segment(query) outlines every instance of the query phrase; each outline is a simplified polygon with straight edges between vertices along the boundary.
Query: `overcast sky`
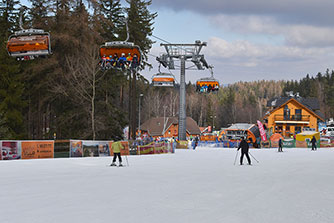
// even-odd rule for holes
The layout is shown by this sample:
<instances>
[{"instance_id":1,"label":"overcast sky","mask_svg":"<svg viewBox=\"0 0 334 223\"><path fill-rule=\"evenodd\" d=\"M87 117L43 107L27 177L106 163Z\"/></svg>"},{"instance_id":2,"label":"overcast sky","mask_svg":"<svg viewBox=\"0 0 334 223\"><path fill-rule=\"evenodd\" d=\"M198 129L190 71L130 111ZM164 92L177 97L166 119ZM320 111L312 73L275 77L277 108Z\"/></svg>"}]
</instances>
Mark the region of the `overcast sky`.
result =
<instances>
[{"instance_id":1,"label":"overcast sky","mask_svg":"<svg viewBox=\"0 0 334 223\"><path fill-rule=\"evenodd\" d=\"M334 69L334 56L333 52L334 46L334 0L328 0L245 0L159 0L153 0L150 10L158 13L154 26L154 35L173 43L193 43L197 40L206 41L208 45L203 52L208 63L214 66L215 77L223 84L233 83L238 81L267 80L283 80L300 79L309 74L313 76L320 72L325 72L327 68ZM203 71L187 71L186 76L187 81L195 82L198 78L210 76L208 69ZM151 38L157 42L151 50L151 54L157 55L166 51L160 46L161 41ZM154 65L154 69L144 71L144 75L149 79L158 69L154 61L154 57L150 57L150 61ZM172 71L179 81L179 70Z\"/></svg>"}]
</instances>

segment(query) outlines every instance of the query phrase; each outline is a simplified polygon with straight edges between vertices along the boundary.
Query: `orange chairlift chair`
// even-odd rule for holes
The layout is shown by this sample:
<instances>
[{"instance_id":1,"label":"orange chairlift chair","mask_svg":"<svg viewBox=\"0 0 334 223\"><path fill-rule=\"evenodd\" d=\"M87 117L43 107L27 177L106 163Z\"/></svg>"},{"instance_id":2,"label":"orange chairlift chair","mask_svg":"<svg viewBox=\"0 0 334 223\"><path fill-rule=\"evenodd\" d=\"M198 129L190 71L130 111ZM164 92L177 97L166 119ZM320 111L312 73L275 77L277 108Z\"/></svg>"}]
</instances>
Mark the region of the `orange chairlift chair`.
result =
<instances>
[{"instance_id":1,"label":"orange chairlift chair","mask_svg":"<svg viewBox=\"0 0 334 223\"><path fill-rule=\"evenodd\" d=\"M153 75L152 78L152 85L156 87L174 87L175 85L175 76L171 73L162 73L160 72L160 68L161 64L159 64L159 71L158 73Z\"/></svg>"},{"instance_id":2,"label":"orange chairlift chair","mask_svg":"<svg viewBox=\"0 0 334 223\"><path fill-rule=\"evenodd\" d=\"M51 49L50 34L40 29L22 29L21 31L17 31L8 38L7 45L7 51L9 55L18 59L22 59L26 60L29 59L33 59L40 56L46 56L52 54Z\"/></svg>"},{"instance_id":3,"label":"orange chairlift chair","mask_svg":"<svg viewBox=\"0 0 334 223\"><path fill-rule=\"evenodd\" d=\"M220 86L219 81L213 77L213 66L209 66L209 68L211 72L211 76L209 77L202 78L198 80L197 79L196 86L196 91L202 93L202 92L206 93L218 91Z\"/></svg>"}]
</instances>

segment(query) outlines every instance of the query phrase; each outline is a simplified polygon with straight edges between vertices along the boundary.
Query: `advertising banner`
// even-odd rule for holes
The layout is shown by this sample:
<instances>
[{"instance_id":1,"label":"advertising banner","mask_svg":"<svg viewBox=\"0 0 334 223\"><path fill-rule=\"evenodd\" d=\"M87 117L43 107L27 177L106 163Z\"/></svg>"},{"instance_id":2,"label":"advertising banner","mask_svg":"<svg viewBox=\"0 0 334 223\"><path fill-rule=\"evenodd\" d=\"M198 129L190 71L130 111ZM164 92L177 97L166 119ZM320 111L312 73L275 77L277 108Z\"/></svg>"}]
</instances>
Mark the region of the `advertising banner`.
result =
<instances>
[{"instance_id":1,"label":"advertising banner","mask_svg":"<svg viewBox=\"0 0 334 223\"><path fill-rule=\"evenodd\" d=\"M263 142L267 141L267 138L266 133L264 129L263 125L258 119L257 122L259 129L262 141L265 141Z\"/></svg>"},{"instance_id":2,"label":"advertising banner","mask_svg":"<svg viewBox=\"0 0 334 223\"><path fill-rule=\"evenodd\" d=\"M331 139L327 138L321 138L320 141L320 147L332 147Z\"/></svg>"},{"instance_id":3,"label":"advertising banner","mask_svg":"<svg viewBox=\"0 0 334 223\"><path fill-rule=\"evenodd\" d=\"M0 144L0 160L8 160L21 159L21 143L18 141L1 141Z\"/></svg>"},{"instance_id":4,"label":"advertising banner","mask_svg":"<svg viewBox=\"0 0 334 223\"><path fill-rule=\"evenodd\" d=\"M82 141L83 157L98 157L99 155L99 142L97 141Z\"/></svg>"},{"instance_id":5,"label":"advertising banner","mask_svg":"<svg viewBox=\"0 0 334 223\"><path fill-rule=\"evenodd\" d=\"M109 141L100 141L99 143L98 141L99 155L101 157L110 156L110 152Z\"/></svg>"},{"instance_id":6,"label":"advertising banner","mask_svg":"<svg viewBox=\"0 0 334 223\"><path fill-rule=\"evenodd\" d=\"M155 143L154 152L156 154L168 153L169 152L168 149L168 144L163 142L159 142L161 143Z\"/></svg>"},{"instance_id":7,"label":"advertising banner","mask_svg":"<svg viewBox=\"0 0 334 223\"><path fill-rule=\"evenodd\" d=\"M307 144L307 148L312 148L312 144L310 139L309 141L307 138L306 142ZM316 147L319 148L320 148L320 140L317 140L316 143Z\"/></svg>"},{"instance_id":8,"label":"advertising banner","mask_svg":"<svg viewBox=\"0 0 334 223\"><path fill-rule=\"evenodd\" d=\"M271 148L275 148L278 147L279 143L278 141L271 141Z\"/></svg>"},{"instance_id":9,"label":"advertising banner","mask_svg":"<svg viewBox=\"0 0 334 223\"><path fill-rule=\"evenodd\" d=\"M284 140L284 138L281 134L277 133L275 133L270 137L271 147L273 148L278 147L279 143L280 138L281 139Z\"/></svg>"},{"instance_id":10,"label":"advertising banner","mask_svg":"<svg viewBox=\"0 0 334 223\"><path fill-rule=\"evenodd\" d=\"M99 156L101 157L110 156L110 154L109 141L82 141L83 156L86 157L94 157Z\"/></svg>"},{"instance_id":11,"label":"advertising banner","mask_svg":"<svg viewBox=\"0 0 334 223\"><path fill-rule=\"evenodd\" d=\"M129 142L127 141L121 141L122 146L123 144L124 149L121 149L121 155L128 155L130 154L129 149ZM112 156L113 156L112 145L113 142L109 142L110 154Z\"/></svg>"},{"instance_id":12,"label":"advertising banner","mask_svg":"<svg viewBox=\"0 0 334 223\"><path fill-rule=\"evenodd\" d=\"M295 140L291 139L287 140L283 140L283 148L292 148L296 147L295 142Z\"/></svg>"},{"instance_id":13,"label":"advertising banner","mask_svg":"<svg viewBox=\"0 0 334 223\"><path fill-rule=\"evenodd\" d=\"M154 154L161 154L174 153L174 151L172 149L172 143L163 142L159 142L155 143L153 142L149 144L144 146L138 146L138 153L139 155Z\"/></svg>"},{"instance_id":14,"label":"advertising banner","mask_svg":"<svg viewBox=\"0 0 334 223\"><path fill-rule=\"evenodd\" d=\"M261 148L270 148L270 141L262 141L261 144Z\"/></svg>"},{"instance_id":15,"label":"advertising banner","mask_svg":"<svg viewBox=\"0 0 334 223\"><path fill-rule=\"evenodd\" d=\"M81 140L70 140L70 157L83 157L83 153L82 142Z\"/></svg>"},{"instance_id":16,"label":"advertising banner","mask_svg":"<svg viewBox=\"0 0 334 223\"><path fill-rule=\"evenodd\" d=\"M307 138L306 137L304 141L296 140L296 147L299 148L312 148L312 146L311 139ZM320 148L320 139L315 142L317 142L316 145L317 148Z\"/></svg>"},{"instance_id":17,"label":"advertising banner","mask_svg":"<svg viewBox=\"0 0 334 223\"><path fill-rule=\"evenodd\" d=\"M139 155L150 154L154 154L154 144L153 142L149 144L144 146L138 146L138 153Z\"/></svg>"},{"instance_id":18,"label":"advertising banner","mask_svg":"<svg viewBox=\"0 0 334 223\"><path fill-rule=\"evenodd\" d=\"M308 146L307 147L307 142L305 141L300 141L296 140L296 147L299 148L307 148Z\"/></svg>"},{"instance_id":19,"label":"advertising banner","mask_svg":"<svg viewBox=\"0 0 334 223\"><path fill-rule=\"evenodd\" d=\"M327 125L326 126L326 122L319 122L318 125L318 131L321 132L325 129L326 129Z\"/></svg>"},{"instance_id":20,"label":"advertising banner","mask_svg":"<svg viewBox=\"0 0 334 223\"><path fill-rule=\"evenodd\" d=\"M186 140L179 140L181 141L177 141L177 143L176 148L179 149L188 149L188 141Z\"/></svg>"},{"instance_id":21,"label":"advertising banner","mask_svg":"<svg viewBox=\"0 0 334 223\"><path fill-rule=\"evenodd\" d=\"M22 159L32 159L49 158L53 158L54 156L54 141L22 141L21 143L22 155Z\"/></svg>"},{"instance_id":22,"label":"advertising banner","mask_svg":"<svg viewBox=\"0 0 334 223\"><path fill-rule=\"evenodd\" d=\"M123 138L126 140L130 139L129 138L129 126L128 126L124 128L123 131Z\"/></svg>"},{"instance_id":23,"label":"advertising banner","mask_svg":"<svg viewBox=\"0 0 334 223\"><path fill-rule=\"evenodd\" d=\"M231 148L237 148L239 144L237 141L229 141L229 143L228 147Z\"/></svg>"}]
</instances>

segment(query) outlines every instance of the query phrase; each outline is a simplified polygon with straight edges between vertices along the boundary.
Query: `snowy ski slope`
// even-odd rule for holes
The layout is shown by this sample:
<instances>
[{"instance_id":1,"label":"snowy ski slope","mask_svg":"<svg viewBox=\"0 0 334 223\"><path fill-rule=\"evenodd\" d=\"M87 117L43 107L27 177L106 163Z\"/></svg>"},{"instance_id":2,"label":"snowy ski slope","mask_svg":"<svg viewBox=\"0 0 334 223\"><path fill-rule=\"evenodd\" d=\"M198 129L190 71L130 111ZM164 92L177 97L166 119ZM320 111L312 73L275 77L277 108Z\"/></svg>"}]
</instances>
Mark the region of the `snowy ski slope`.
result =
<instances>
[{"instance_id":1,"label":"snowy ski slope","mask_svg":"<svg viewBox=\"0 0 334 223\"><path fill-rule=\"evenodd\" d=\"M229 223L311 223L334 222L334 149L322 148L315 152L305 149L285 149L282 154L273 149L250 150L252 154L259 162L254 161L252 166L233 165L236 149L198 148L197 150L177 150L175 154L136 156L128 156L130 166L122 167L109 167L111 157L32 160L0 161L0 223L104 223L108 222L125 223ZM127 164L124 156L123 164Z\"/></svg>"}]
</instances>

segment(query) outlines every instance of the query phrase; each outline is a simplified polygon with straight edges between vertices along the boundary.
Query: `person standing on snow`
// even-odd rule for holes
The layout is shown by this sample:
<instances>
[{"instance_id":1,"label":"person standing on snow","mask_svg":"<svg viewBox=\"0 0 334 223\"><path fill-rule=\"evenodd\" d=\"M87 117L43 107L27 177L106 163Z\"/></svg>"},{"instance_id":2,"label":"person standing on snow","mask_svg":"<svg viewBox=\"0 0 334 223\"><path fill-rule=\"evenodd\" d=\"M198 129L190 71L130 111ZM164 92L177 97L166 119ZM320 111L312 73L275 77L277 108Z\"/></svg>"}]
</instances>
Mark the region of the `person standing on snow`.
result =
<instances>
[{"instance_id":1,"label":"person standing on snow","mask_svg":"<svg viewBox=\"0 0 334 223\"><path fill-rule=\"evenodd\" d=\"M194 150L195 150L198 144L199 139L197 135L195 138L193 149Z\"/></svg>"},{"instance_id":2,"label":"person standing on snow","mask_svg":"<svg viewBox=\"0 0 334 223\"><path fill-rule=\"evenodd\" d=\"M249 165L251 165L251 161L248 153L249 149L249 145L248 144L245 140L244 137L241 137L241 141L237 150L238 150L238 152L241 147L241 154L240 161L240 165L243 165L243 156L246 155L248 162Z\"/></svg>"},{"instance_id":3,"label":"person standing on snow","mask_svg":"<svg viewBox=\"0 0 334 223\"><path fill-rule=\"evenodd\" d=\"M278 146L278 152L283 152L282 147L282 139L280 138L278 143L279 145L278 144L279 148Z\"/></svg>"},{"instance_id":4,"label":"person standing on snow","mask_svg":"<svg viewBox=\"0 0 334 223\"><path fill-rule=\"evenodd\" d=\"M171 140L172 144L173 152L174 154L176 147L176 140L173 136Z\"/></svg>"},{"instance_id":5,"label":"person standing on snow","mask_svg":"<svg viewBox=\"0 0 334 223\"><path fill-rule=\"evenodd\" d=\"M315 136L313 136L311 141L312 145L312 149L310 150L314 150L312 151L317 150L316 144L317 142Z\"/></svg>"},{"instance_id":6,"label":"person standing on snow","mask_svg":"<svg viewBox=\"0 0 334 223\"><path fill-rule=\"evenodd\" d=\"M114 154L112 164L109 165L112 166L116 166L116 158L118 157L119 162L119 166L123 166L122 163L121 153L121 149L124 149L124 147L121 142L122 141L115 141L117 142L113 142L111 147L112 147L113 152Z\"/></svg>"}]
</instances>

